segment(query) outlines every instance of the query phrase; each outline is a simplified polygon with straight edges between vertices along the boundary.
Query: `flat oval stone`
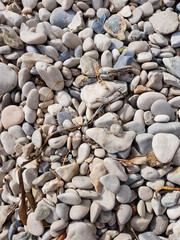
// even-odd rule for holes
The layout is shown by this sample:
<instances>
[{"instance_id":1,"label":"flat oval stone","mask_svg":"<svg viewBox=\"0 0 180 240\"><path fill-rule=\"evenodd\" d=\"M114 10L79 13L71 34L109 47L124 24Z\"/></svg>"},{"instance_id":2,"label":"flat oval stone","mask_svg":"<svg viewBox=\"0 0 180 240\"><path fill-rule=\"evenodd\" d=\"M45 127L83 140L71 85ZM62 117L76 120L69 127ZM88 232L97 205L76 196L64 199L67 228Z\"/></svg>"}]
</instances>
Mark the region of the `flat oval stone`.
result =
<instances>
[{"instance_id":1,"label":"flat oval stone","mask_svg":"<svg viewBox=\"0 0 180 240\"><path fill-rule=\"evenodd\" d=\"M154 121L157 122L163 123L164 122L165 123L170 121L170 117L167 115L161 114L159 114L154 117Z\"/></svg>"},{"instance_id":2,"label":"flat oval stone","mask_svg":"<svg viewBox=\"0 0 180 240\"><path fill-rule=\"evenodd\" d=\"M72 178L72 182L75 186L76 187L80 189L92 189L93 187L93 185L92 185L90 177L86 176L76 176Z\"/></svg>"},{"instance_id":3,"label":"flat oval stone","mask_svg":"<svg viewBox=\"0 0 180 240\"><path fill-rule=\"evenodd\" d=\"M61 230L65 228L66 228L69 223L68 222L61 219L61 220L54 221L51 225L50 230L51 228L51 230L56 232Z\"/></svg>"},{"instance_id":4,"label":"flat oval stone","mask_svg":"<svg viewBox=\"0 0 180 240\"><path fill-rule=\"evenodd\" d=\"M29 108L37 110L36 109L38 108L39 100L39 93L37 89L32 89L29 93L27 98L27 102L26 103Z\"/></svg>"},{"instance_id":5,"label":"flat oval stone","mask_svg":"<svg viewBox=\"0 0 180 240\"><path fill-rule=\"evenodd\" d=\"M42 137L40 132L38 128L37 130L34 131L32 135L32 143L38 148L40 148L42 145Z\"/></svg>"},{"instance_id":6,"label":"flat oval stone","mask_svg":"<svg viewBox=\"0 0 180 240\"><path fill-rule=\"evenodd\" d=\"M152 104L156 101L160 99L166 100L166 98L163 94L156 92L146 92L148 93L144 93L140 95L137 101L137 104L138 108L139 108L143 110L149 110Z\"/></svg>"},{"instance_id":7,"label":"flat oval stone","mask_svg":"<svg viewBox=\"0 0 180 240\"><path fill-rule=\"evenodd\" d=\"M44 227L42 222L41 221L37 221L35 218L35 213L33 212L29 214L27 220L27 228L30 233L35 236L39 236L43 234L44 231Z\"/></svg>"},{"instance_id":8,"label":"flat oval stone","mask_svg":"<svg viewBox=\"0 0 180 240\"><path fill-rule=\"evenodd\" d=\"M9 105L8 107L4 108L2 112L1 119L3 125L5 129L7 129L12 126L20 124L24 121L24 113L21 108L16 106L17 105Z\"/></svg>"},{"instance_id":9,"label":"flat oval stone","mask_svg":"<svg viewBox=\"0 0 180 240\"><path fill-rule=\"evenodd\" d=\"M65 136L62 136L54 138L49 139L49 141L48 142L51 147L51 148L56 149L60 148L66 143L67 139L67 135L63 135Z\"/></svg>"},{"instance_id":10,"label":"flat oval stone","mask_svg":"<svg viewBox=\"0 0 180 240\"><path fill-rule=\"evenodd\" d=\"M15 138L10 135L7 131L3 131L0 136L2 145L3 145L4 149L6 152L6 153L11 154L12 154L16 151L14 150L15 144Z\"/></svg>"},{"instance_id":11,"label":"flat oval stone","mask_svg":"<svg viewBox=\"0 0 180 240\"><path fill-rule=\"evenodd\" d=\"M17 84L17 75L15 71L10 67L7 65L3 63L0 63L0 76L1 74L0 83L0 95L4 95L2 94L9 92L15 88Z\"/></svg>"}]
</instances>

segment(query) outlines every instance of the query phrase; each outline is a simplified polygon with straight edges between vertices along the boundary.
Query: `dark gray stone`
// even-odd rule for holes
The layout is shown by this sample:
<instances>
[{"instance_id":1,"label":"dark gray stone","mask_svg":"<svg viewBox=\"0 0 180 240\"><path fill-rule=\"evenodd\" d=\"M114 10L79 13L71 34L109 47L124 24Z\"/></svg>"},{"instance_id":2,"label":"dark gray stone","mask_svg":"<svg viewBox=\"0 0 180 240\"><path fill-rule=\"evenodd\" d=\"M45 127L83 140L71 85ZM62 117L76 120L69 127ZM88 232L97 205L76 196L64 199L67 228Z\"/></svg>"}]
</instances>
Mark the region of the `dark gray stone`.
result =
<instances>
[{"instance_id":1,"label":"dark gray stone","mask_svg":"<svg viewBox=\"0 0 180 240\"><path fill-rule=\"evenodd\" d=\"M133 58L135 54L134 51L127 51L123 53L119 56L119 57L115 65L114 64L114 68L123 67L121 66L131 65Z\"/></svg>"},{"instance_id":2,"label":"dark gray stone","mask_svg":"<svg viewBox=\"0 0 180 240\"><path fill-rule=\"evenodd\" d=\"M149 133L143 133L138 135L137 135L135 139L136 147L139 152L143 155L145 155L152 151L152 143L153 135Z\"/></svg>"}]
</instances>

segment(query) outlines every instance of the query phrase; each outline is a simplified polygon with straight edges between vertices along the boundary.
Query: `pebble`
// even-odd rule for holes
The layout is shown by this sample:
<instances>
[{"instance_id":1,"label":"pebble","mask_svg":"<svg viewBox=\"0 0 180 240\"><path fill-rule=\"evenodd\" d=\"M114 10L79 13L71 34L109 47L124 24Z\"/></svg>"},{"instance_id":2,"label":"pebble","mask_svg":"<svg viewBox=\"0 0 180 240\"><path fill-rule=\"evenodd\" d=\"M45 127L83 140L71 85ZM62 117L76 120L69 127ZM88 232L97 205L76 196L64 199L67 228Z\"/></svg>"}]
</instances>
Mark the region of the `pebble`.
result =
<instances>
[{"instance_id":1,"label":"pebble","mask_svg":"<svg viewBox=\"0 0 180 240\"><path fill-rule=\"evenodd\" d=\"M177 202L180 195L180 193L178 191L174 191L170 193L167 193L163 196L161 200L161 204L165 207L171 207L175 205L176 205Z\"/></svg>"},{"instance_id":2,"label":"pebble","mask_svg":"<svg viewBox=\"0 0 180 240\"><path fill-rule=\"evenodd\" d=\"M127 181L128 177L123 166L122 167L121 163L114 160L110 158L105 158L104 160L104 164L109 173L117 176L120 180L121 181Z\"/></svg>"},{"instance_id":3,"label":"pebble","mask_svg":"<svg viewBox=\"0 0 180 240\"><path fill-rule=\"evenodd\" d=\"M140 232L144 232L151 221L153 217L153 214L146 213L145 217L143 218L139 217L141 216L136 215L131 218L130 223L131 227L136 231Z\"/></svg>"},{"instance_id":4,"label":"pebble","mask_svg":"<svg viewBox=\"0 0 180 240\"><path fill-rule=\"evenodd\" d=\"M77 163L73 163L71 164L59 167L56 170L57 173L64 181L69 182L72 178L73 177L78 174L79 166Z\"/></svg>"},{"instance_id":5,"label":"pebble","mask_svg":"<svg viewBox=\"0 0 180 240\"><path fill-rule=\"evenodd\" d=\"M30 233L35 236L39 236L43 234L44 231L44 227L41 221L37 221L35 217L35 212L34 214L33 212L29 214L27 220L27 228L29 232Z\"/></svg>"},{"instance_id":6,"label":"pebble","mask_svg":"<svg viewBox=\"0 0 180 240\"><path fill-rule=\"evenodd\" d=\"M69 223L63 220L56 220L58 221L54 221L51 225L50 229L53 231L57 232L67 227L68 224Z\"/></svg>"},{"instance_id":7,"label":"pebble","mask_svg":"<svg viewBox=\"0 0 180 240\"><path fill-rule=\"evenodd\" d=\"M143 14L142 8L139 7L138 9L138 7L136 8L132 11L132 15L129 19L130 23L132 24L136 24L141 18Z\"/></svg>"},{"instance_id":8,"label":"pebble","mask_svg":"<svg viewBox=\"0 0 180 240\"><path fill-rule=\"evenodd\" d=\"M152 147L155 155L159 161L165 164L165 163L169 163L172 160L175 153L179 146L179 140L175 135L171 134L161 133L157 133L153 138L152 143Z\"/></svg>"},{"instance_id":9,"label":"pebble","mask_svg":"<svg viewBox=\"0 0 180 240\"><path fill-rule=\"evenodd\" d=\"M73 220L79 220L85 217L89 211L90 209L90 202L91 204L90 200L83 199L81 202L81 204L79 205L72 206L69 213L69 217Z\"/></svg>"},{"instance_id":10,"label":"pebble","mask_svg":"<svg viewBox=\"0 0 180 240\"><path fill-rule=\"evenodd\" d=\"M167 174L167 180L173 183L178 184L179 184L180 180L179 182L179 177L180 173L179 175L180 169L178 166L177 168L175 168Z\"/></svg>"},{"instance_id":11,"label":"pebble","mask_svg":"<svg viewBox=\"0 0 180 240\"><path fill-rule=\"evenodd\" d=\"M59 195L58 194L58 199L62 202L69 205L79 205L81 203L81 199L77 192L75 190L71 189L67 192L63 193Z\"/></svg>"},{"instance_id":12,"label":"pebble","mask_svg":"<svg viewBox=\"0 0 180 240\"><path fill-rule=\"evenodd\" d=\"M63 77L61 73L58 68L55 67L51 65L44 62L37 62L36 65L36 69L39 75L41 76L43 80L49 88L52 88L54 90L59 91L63 89L64 85Z\"/></svg>"},{"instance_id":13,"label":"pebble","mask_svg":"<svg viewBox=\"0 0 180 240\"><path fill-rule=\"evenodd\" d=\"M177 13L170 11L161 11L154 13L149 19L149 20L153 26L154 30L158 33L167 35L173 32L177 29L178 24L178 20ZM168 22L167 20L168 18Z\"/></svg>"},{"instance_id":14,"label":"pebble","mask_svg":"<svg viewBox=\"0 0 180 240\"><path fill-rule=\"evenodd\" d=\"M145 179L149 181L153 181L153 182L158 179L159 175L158 171L155 169L151 167L147 166L146 167L145 165L141 167L141 176Z\"/></svg>"},{"instance_id":15,"label":"pebble","mask_svg":"<svg viewBox=\"0 0 180 240\"><path fill-rule=\"evenodd\" d=\"M18 107L14 105L11 105L7 106L7 107L3 109L1 119L3 125L5 129L7 129L15 125L22 123L24 120L24 114L22 110Z\"/></svg>"},{"instance_id":16,"label":"pebble","mask_svg":"<svg viewBox=\"0 0 180 240\"><path fill-rule=\"evenodd\" d=\"M119 180L117 176L111 174L107 174L107 175L101 177L100 180L100 181L104 186L105 187L113 193L116 194L119 192L120 188L120 184Z\"/></svg>"},{"instance_id":17,"label":"pebble","mask_svg":"<svg viewBox=\"0 0 180 240\"><path fill-rule=\"evenodd\" d=\"M38 128L37 130L34 131L32 135L32 143L38 148L40 148L42 145L42 137L40 132Z\"/></svg>"},{"instance_id":18,"label":"pebble","mask_svg":"<svg viewBox=\"0 0 180 240\"><path fill-rule=\"evenodd\" d=\"M69 219L69 212L70 208L67 204L63 203L58 203L56 206L56 212L59 218L65 220L63 221L68 221Z\"/></svg>"},{"instance_id":19,"label":"pebble","mask_svg":"<svg viewBox=\"0 0 180 240\"><path fill-rule=\"evenodd\" d=\"M118 201L118 202L123 203L128 203L132 196L132 193L130 187L127 185L121 185L120 188L119 192L117 193L116 198Z\"/></svg>"},{"instance_id":20,"label":"pebble","mask_svg":"<svg viewBox=\"0 0 180 240\"><path fill-rule=\"evenodd\" d=\"M62 38L62 42L64 43L66 47L74 49L79 45L81 45L81 43L82 43L80 38L76 35L70 32L65 32L67 33L63 34Z\"/></svg>"},{"instance_id":21,"label":"pebble","mask_svg":"<svg viewBox=\"0 0 180 240\"><path fill-rule=\"evenodd\" d=\"M65 135L63 136L62 136L54 138L49 139L48 144L49 142L50 147L54 149L58 149L62 147L63 147L63 146L67 141L67 136Z\"/></svg>"},{"instance_id":22,"label":"pebble","mask_svg":"<svg viewBox=\"0 0 180 240\"><path fill-rule=\"evenodd\" d=\"M0 71L2 78L1 76L0 83L0 95L4 95L2 94L9 92L15 88L17 84L17 75L15 71L7 65L1 62L0 65Z\"/></svg>"},{"instance_id":23,"label":"pebble","mask_svg":"<svg viewBox=\"0 0 180 240\"><path fill-rule=\"evenodd\" d=\"M38 204L37 209L36 207L34 214L35 212L35 219L38 221L40 221L45 219L50 215L51 211L51 209L47 207L48 206L42 204Z\"/></svg>"},{"instance_id":24,"label":"pebble","mask_svg":"<svg viewBox=\"0 0 180 240\"><path fill-rule=\"evenodd\" d=\"M111 153L116 153L120 151L123 151L129 148L130 147L135 136L135 133L132 131L123 132L123 136L122 134L121 138L117 137L113 134L109 132L109 133L104 130L105 129L99 128L91 128L86 131L87 136L94 140L96 142L108 152ZM117 144L111 144L112 142Z\"/></svg>"},{"instance_id":25,"label":"pebble","mask_svg":"<svg viewBox=\"0 0 180 240\"><path fill-rule=\"evenodd\" d=\"M125 38L125 37L124 33L126 29L126 25L125 20L121 14L120 13L116 13L118 14L115 14L109 17L106 21L104 25L104 27L105 31L114 37L120 40L124 40ZM125 6L124 4L123 8Z\"/></svg>"},{"instance_id":26,"label":"pebble","mask_svg":"<svg viewBox=\"0 0 180 240\"><path fill-rule=\"evenodd\" d=\"M101 52L105 52L103 51L108 50L111 44L111 40L107 37L102 34L97 34L94 39L95 46L96 46L98 51Z\"/></svg>"},{"instance_id":27,"label":"pebble","mask_svg":"<svg viewBox=\"0 0 180 240\"><path fill-rule=\"evenodd\" d=\"M137 54L144 52L147 52L149 48L148 44L146 43L148 42L142 41L134 41L130 43L129 42L128 49L128 50L133 51Z\"/></svg>"},{"instance_id":28,"label":"pebble","mask_svg":"<svg viewBox=\"0 0 180 240\"><path fill-rule=\"evenodd\" d=\"M61 28L66 28L71 22L75 14L72 10L65 11L62 7L57 7L59 8L55 8L52 12L50 16L50 23L53 25L57 26Z\"/></svg>"},{"instance_id":29,"label":"pebble","mask_svg":"<svg viewBox=\"0 0 180 240\"><path fill-rule=\"evenodd\" d=\"M67 240L70 240L74 238L74 240L78 240L80 235L81 237L83 232L83 237L87 240L95 240L95 238L92 232L90 227L86 223L82 222L76 222L76 221L72 223L68 226L67 231Z\"/></svg>"},{"instance_id":30,"label":"pebble","mask_svg":"<svg viewBox=\"0 0 180 240\"><path fill-rule=\"evenodd\" d=\"M76 188L83 189L92 189L93 187L92 182L91 184L91 179L89 177L83 176L76 176L72 178L72 182Z\"/></svg>"},{"instance_id":31,"label":"pebble","mask_svg":"<svg viewBox=\"0 0 180 240\"><path fill-rule=\"evenodd\" d=\"M138 54L137 57L137 61L140 63L148 62L152 60L152 54L149 52L142 52Z\"/></svg>"},{"instance_id":32,"label":"pebble","mask_svg":"<svg viewBox=\"0 0 180 240\"><path fill-rule=\"evenodd\" d=\"M152 189L146 186L141 186L138 190L138 194L140 198L144 201L148 201L152 199L151 198L153 197L153 191L151 190Z\"/></svg>"},{"instance_id":33,"label":"pebble","mask_svg":"<svg viewBox=\"0 0 180 240\"><path fill-rule=\"evenodd\" d=\"M121 204L119 210L117 211L117 215L118 223L121 224L125 224L131 219L132 213L132 209L130 205L126 204Z\"/></svg>"}]
</instances>

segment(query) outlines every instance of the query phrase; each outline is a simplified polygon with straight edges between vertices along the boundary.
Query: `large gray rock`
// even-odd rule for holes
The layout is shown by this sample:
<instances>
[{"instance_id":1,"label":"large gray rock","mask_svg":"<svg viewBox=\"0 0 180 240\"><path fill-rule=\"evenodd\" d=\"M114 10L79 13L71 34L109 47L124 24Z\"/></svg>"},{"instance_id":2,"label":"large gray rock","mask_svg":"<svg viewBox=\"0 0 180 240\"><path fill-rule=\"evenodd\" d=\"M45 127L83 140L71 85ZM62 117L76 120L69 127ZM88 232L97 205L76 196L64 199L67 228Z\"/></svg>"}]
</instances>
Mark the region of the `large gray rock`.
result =
<instances>
[{"instance_id":1,"label":"large gray rock","mask_svg":"<svg viewBox=\"0 0 180 240\"><path fill-rule=\"evenodd\" d=\"M165 164L170 162L172 160L175 153L179 146L179 140L175 135L171 134L161 133L159 133L155 135L152 142L152 147L155 155L159 161Z\"/></svg>"},{"instance_id":2,"label":"large gray rock","mask_svg":"<svg viewBox=\"0 0 180 240\"><path fill-rule=\"evenodd\" d=\"M94 140L97 143L109 153L116 153L120 151L123 151L129 148L131 145L136 135L134 131L131 131L123 132L122 136L120 137L115 136L115 135L108 131L102 128L91 128L86 131L87 136Z\"/></svg>"}]
</instances>

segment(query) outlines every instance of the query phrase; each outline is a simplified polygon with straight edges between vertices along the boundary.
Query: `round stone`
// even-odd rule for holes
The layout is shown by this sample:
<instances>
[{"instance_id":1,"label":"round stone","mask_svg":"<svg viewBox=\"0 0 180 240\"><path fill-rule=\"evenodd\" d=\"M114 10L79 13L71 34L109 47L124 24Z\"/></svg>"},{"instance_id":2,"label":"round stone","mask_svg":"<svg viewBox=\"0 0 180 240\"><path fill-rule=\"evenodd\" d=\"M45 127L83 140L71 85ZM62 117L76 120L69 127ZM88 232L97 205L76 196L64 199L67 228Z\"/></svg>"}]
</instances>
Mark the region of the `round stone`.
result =
<instances>
[{"instance_id":1,"label":"round stone","mask_svg":"<svg viewBox=\"0 0 180 240\"><path fill-rule=\"evenodd\" d=\"M1 120L4 128L7 129L12 126L20 124L24 121L24 113L21 108L16 106L17 105L9 105L9 106L3 109L1 117Z\"/></svg>"},{"instance_id":2,"label":"round stone","mask_svg":"<svg viewBox=\"0 0 180 240\"><path fill-rule=\"evenodd\" d=\"M129 202L130 198L131 200L132 193L130 187L127 185L121 185L120 188L119 192L117 193L116 198L118 201L118 202L122 203L126 203Z\"/></svg>"},{"instance_id":3,"label":"round stone","mask_svg":"<svg viewBox=\"0 0 180 240\"><path fill-rule=\"evenodd\" d=\"M30 233L35 236L39 236L43 234L44 230L44 227L42 222L41 221L37 221L35 217L35 213L33 212L29 214L27 220L27 228L29 232Z\"/></svg>"}]
</instances>

